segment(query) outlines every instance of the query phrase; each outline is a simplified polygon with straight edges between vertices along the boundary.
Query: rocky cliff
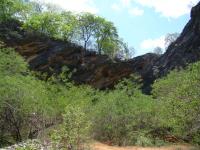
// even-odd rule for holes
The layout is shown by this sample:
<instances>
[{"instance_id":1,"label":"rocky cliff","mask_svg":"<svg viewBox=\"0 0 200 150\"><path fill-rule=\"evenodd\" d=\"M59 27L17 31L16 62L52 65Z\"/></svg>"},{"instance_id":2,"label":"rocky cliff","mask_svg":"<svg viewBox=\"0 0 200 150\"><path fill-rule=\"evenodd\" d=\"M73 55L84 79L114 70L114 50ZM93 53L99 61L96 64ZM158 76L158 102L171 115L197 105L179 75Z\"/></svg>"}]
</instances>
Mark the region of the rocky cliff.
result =
<instances>
[{"instance_id":1,"label":"rocky cliff","mask_svg":"<svg viewBox=\"0 0 200 150\"><path fill-rule=\"evenodd\" d=\"M99 55L94 52L86 52L83 58L81 51L83 51L82 47L75 44L64 41L57 40L46 37L44 35L40 35L36 33L30 33L22 29L19 22L14 21L9 23L0 24L0 39L6 43L6 45L15 48L17 52L23 56L29 64L30 68L33 70L43 72L50 74L55 73L59 73L64 65L72 70L76 70L72 77L76 84L87 84L91 85L96 88L101 89L111 88L121 79L128 76L133 73L140 74L144 74L145 70L150 67L153 63L158 57L156 54L147 54L143 56L140 56L128 61L111 60L108 56L104 55ZM84 64L82 63L84 58Z\"/></svg>"},{"instance_id":2,"label":"rocky cliff","mask_svg":"<svg viewBox=\"0 0 200 150\"><path fill-rule=\"evenodd\" d=\"M113 61L108 57L104 55L98 55L93 52L87 52L83 58L82 58L81 52L83 48L72 43L51 39L48 37L42 36L35 33L30 33L21 29L20 23L15 21L7 23L0 24L0 39L5 42L9 46L14 47L27 61L30 65L30 68L36 71L46 72L50 74L53 72L57 73L61 71L62 66L68 66L71 70L76 69L76 71L73 75L72 78L75 82L80 84L83 83L89 84L96 88L103 89L113 87L114 84L121 79L128 76L133 73L137 73L141 75L144 81L144 85L147 90L149 90L150 85L155 79L167 74L170 71L176 68L180 68L184 67L188 64L200 60L200 2L191 10L191 18L178 39L170 45L165 54L160 57L154 54L148 54L134 58L134 59L125 62L123 61ZM83 60L84 58L84 65L82 60Z\"/></svg>"},{"instance_id":3,"label":"rocky cliff","mask_svg":"<svg viewBox=\"0 0 200 150\"><path fill-rule=\"evenodd\" d=\"M173 43L169 46L165 54L158 58L152 66L145 74L145 79L149 78L149 79L153 80L156 78L161 77L166 74L170 71L176 68L177 69L183 68L183 67L187 66L187 64L195 62L200 60L200 1L196 6L192 8L191 13L191 18L183 30L179 38Z\"/></svg>"},{"instance_id":4,"label":"rocky cliff","mask_svg":"<svg viewBox=\"0 0 200 150\"><path fill-rule=\"evenodd\" d=\"M114 84L121 79L128 76L133 72L131 64L126 62L112 61L108 56L102 55L98 55L94 52L86 52L83 58L81 52L83 49L82 47L75 44L63 41L52 39L43 35L40 35L36 33L30 33L21 29L21 24L15 21L6 23L0 25L0 37L2 41L6 43L7 46L15 48L17 52L23 56L29 64L30 68L36 71L45 72L49 74L55 73L59 73L63 66L68 66L72 70L76 70L72 77L75 82L79 84L86 83L84 84L89 84L96 88L103 89L113 87ZM84 58L84 64L82 63Z\"/></svg>"}]
</instances>

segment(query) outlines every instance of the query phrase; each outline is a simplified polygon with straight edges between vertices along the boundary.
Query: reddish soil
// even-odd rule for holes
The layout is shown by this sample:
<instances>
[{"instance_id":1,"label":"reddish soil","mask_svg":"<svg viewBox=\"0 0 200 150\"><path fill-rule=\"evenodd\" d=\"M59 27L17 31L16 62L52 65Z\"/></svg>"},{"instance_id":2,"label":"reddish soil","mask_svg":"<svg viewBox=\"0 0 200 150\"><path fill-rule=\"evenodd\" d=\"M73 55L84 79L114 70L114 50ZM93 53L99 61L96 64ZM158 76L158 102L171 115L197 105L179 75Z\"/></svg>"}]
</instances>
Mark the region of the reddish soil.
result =
<instances>
[{"instance_id":1,"label":"reddish soil","mask_svg":"<svg viewBox=\"0 0 200 150\"><path fill-rule=\"evenodd\" d=\"M96 144L95 142L92 146L92 150L199 150L197 149L196 149L193 147L186 145L175 145L171 146L157 147L144 147L146 148L142 147L133 146L131 147L122 147L112 146L108 146L108 145L96 142Z\"/></svg>"}]
</instances>

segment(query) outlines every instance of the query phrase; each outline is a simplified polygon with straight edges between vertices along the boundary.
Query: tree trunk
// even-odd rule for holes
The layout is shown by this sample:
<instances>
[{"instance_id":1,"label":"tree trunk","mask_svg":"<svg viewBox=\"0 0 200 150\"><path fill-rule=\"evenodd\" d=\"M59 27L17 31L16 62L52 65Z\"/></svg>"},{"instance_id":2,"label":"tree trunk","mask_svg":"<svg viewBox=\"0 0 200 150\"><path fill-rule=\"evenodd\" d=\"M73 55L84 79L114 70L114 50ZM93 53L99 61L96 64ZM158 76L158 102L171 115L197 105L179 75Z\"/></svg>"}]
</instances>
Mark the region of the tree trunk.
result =
<instances>
[{"instance_id":1,"label":"tree trunk","mask_svg":"<svg viewBox=\"0 0 200 150\"><path fill-rule=\"evenodd\" d=\"M85 41L83 50L81 51L81 55L82 59L81 57L82 61L81 60L83 66L85 63L85 59L84 61L85 54L87 50L87 41Z\"/></svg>"}]
</instances>

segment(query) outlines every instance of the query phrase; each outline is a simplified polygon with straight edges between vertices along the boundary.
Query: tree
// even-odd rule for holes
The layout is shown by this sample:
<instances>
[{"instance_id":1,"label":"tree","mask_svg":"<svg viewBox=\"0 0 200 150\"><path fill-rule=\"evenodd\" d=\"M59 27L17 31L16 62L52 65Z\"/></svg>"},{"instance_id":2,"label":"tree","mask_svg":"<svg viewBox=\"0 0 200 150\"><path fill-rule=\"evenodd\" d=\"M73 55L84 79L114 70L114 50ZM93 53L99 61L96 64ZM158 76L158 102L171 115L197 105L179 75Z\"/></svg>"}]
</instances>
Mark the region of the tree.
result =
<instances>
[{"instance_id":1,"label":"tree","mask_svg":"<svg viewBox=\"0 0 200 150\"><path fill-rule=\"evenodd\" d=\"M78 21L79 23L80 36L83 41L84 45L84 49L87 50L88 45L90 42L97 46L96 47L96 48L99 54L106 54L113 58L114 58L117 53L120 49L119 45L119 38L118 33L116 28L113 24L112 22L108 21L101 17L88 13L85 13L81 15L80 16Z\"/></svg>"},{"instance_id":2,"label":"tree","mask_svg":"<svg viewBox=\"0 0 200 150\"><path fill-rule=\"evenodd\" d=\"M107 40L106 38L104 42L103 40L102 47L104 54L105 54L111 57L111 58L115 58L115 57L117 53L120 49L119 45L117 44L119 44L117 39L115 39L107 38Z\"/></svg>"},{"instance_id":3,"label":"tree","mask_svg":"<svg viewBox=\"0 0 200 150\"><path fill-rule=\"evenodd\" d=\"M78 21L76 15L75 15L71 12L62 12L61 14L61 18L60 27L58 32L60 32L60 34L61 38L67 41L72 41L73 37L74 38L76 39L75 35L76 37L78 33Z\"/></svg>"},{"instance_id":4,"label":"tree","mask_svg":"<svg viewBox=\"0 0 200 150\"><path fill-rule=\"evenodd\" d=\"M24 0L1 0L0 3L0 22L9 20L10 19L13 17L18 17L20 16L20 12L22 12L26 7L26 6L23 1Z\"/></svg>"},{"instance_id":5,"label":"tree","mask_svg":"<svg viewBox=\"0 0 200 150\"><path fill-rule=\"evenodd\" d=\"M178 33L170 33L166 35L165 40L165 46L166 48L174 42L175 42L177 38L178 38L180 34Z\"/></svg>"},{"instance_id":6,"label":"tree","mask_svg":"<svg viewBox=\"0 0 200 150\"><path fill-rule=\"evenodd\" d=\"M40 2L42 1L30 1L32 2L27 2L31 5L32 9L31 10L33 14L36 13L42 13L44 9L44 4Z\"/></svg>"},{"instance_id":7,"label":"tree","mask_svg":"<svg viewBox=\"0 0 200 150\"><path fill-rule=\"evenodd\" d=\"M88 45L89 41L95 33L96 25L96 16L92 14L88 13L84 13L80 15L79 18L79 25L81 40L83 40L84 46L84 50L87 50Z\"/></svg>"},{"instance_id":8,"label":"tree","mask_svg":"<svg viewBox=\"0 0 200 150\"><path fill-rule=\"evenodd\" d=\"M99 17L97 17L96 20L97 23L95 32L95 36L97 47L98 53L101 54L102 52L102 50L105 54L104 49L106 49L105 45L110 45L105 43L107 42L114 41L116 39L118 39L118 35L116 27L114 26L112 22L107 21L103 18Z\"/></svg>"},{"instance_id":9,"label":"tree","mask_svg":"<svg viewBox=\"0 0 200 150\"><path fill-rule=\"evenodd\" d=\"M48 35L46 36L57 37L59 36L57 30L59 29L61 20L61 16L57 13L44 12L39 14L34 14L32 17L28 19L24 25L24 28L33 30L34 31L35 31Z\"/></svg>"},{"instance_id":10,"label":"tree","mask_svg":"<svg viewBox=\"0 0 200 150\"><path fill-rule=\"evenodd\" d=\"M155 49L154 47L153 53L154 53L158 55L162 55L163 53L163 51L161 47L156 47Z\"/></svg>"},{"instance_id":11,"label":"tree","mask_svg":"<svg viewBox=\"0 0 200 150\"><path fill-rule=\"evenodd\" d=\"M32 10L29 16L30 16L25 22L24 28L29 29L48 35L57 39L61 39L67 41L74 41L79 44L80 40L83 45L82 56L83 65L84 63L84 54L86 50L88 50L89 45L94 46L91 48L96 48L99 54L106 54L112 57L115 57L122 47L121 53L123 50L123 54L127 59L130 54L129 47L127 50L124 46L120 47L120 42L117 30L113 23L103 18L90 13L73 14L72 12L58 11L57 6L39 3L40 2L31 2Z\"/></svg>"},{"instance_id":12,"label":"tree","mask_svg":"<svg viewBox=\"0 0 200 150\"><path fill-rule=\"evenodd\" d=\"M129 59L133 57L135 52L135 48L133 47L129 47L128 43L126 43L122 40L124 39L119 39L119 43L120 49L117 54L117 58L124 60L125 60Z\"/></svg>"},{"instance_id":13,"label":"tree","mask_svg":"<svg viewBox=\"0 0 200 150\"><path fill-rule=\"evenodd\" d=\"M54 4L48 3L46 4L45 5L45 6L48 12L54 13L57 12L61 12L64 10L59 6Z\"/></svg>"}]
</instances>

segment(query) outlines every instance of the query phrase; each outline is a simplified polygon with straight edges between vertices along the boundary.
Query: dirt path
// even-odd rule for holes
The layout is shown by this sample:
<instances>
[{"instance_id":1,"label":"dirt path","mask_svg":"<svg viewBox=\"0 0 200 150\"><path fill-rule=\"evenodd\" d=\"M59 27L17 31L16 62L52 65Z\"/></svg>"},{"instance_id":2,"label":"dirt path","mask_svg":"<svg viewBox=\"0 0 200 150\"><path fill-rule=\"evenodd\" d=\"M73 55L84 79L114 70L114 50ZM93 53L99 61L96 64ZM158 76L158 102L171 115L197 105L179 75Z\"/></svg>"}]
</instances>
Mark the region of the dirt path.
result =
<instances>
[{"instance_id":1,"label":"dirt path","mask_svg":"<svg viewBox=\"0 0 200 150\"><path fill-rule=\"evenodd\" d=\"M181 145L174 146L170 146L157 148L144 148L135 146L131 147L124 147L110 146L100 143L96 143L92 145L92 149L95 150L199 150L194 148L193 147Z\"/></svg>"}]
</instances>

